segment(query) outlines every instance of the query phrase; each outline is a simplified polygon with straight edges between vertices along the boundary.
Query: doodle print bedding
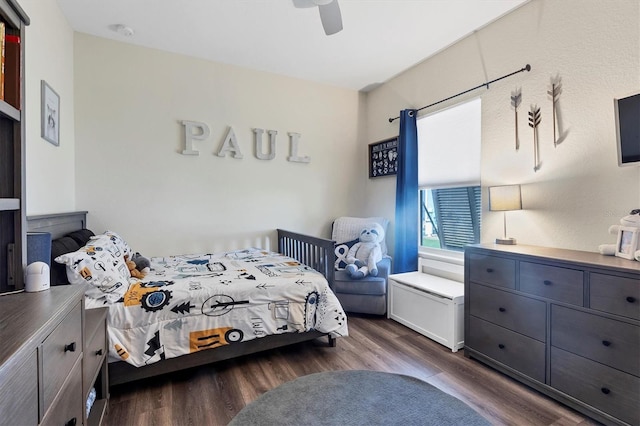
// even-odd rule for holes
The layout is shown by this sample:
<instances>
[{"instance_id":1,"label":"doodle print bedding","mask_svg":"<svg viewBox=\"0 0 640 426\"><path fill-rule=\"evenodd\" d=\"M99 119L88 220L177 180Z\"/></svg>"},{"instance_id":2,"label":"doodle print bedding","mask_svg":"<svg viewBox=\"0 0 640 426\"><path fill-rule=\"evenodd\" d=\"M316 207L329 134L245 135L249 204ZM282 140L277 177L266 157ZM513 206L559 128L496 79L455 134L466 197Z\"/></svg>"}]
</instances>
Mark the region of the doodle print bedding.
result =
<instances>
[{"instance_id":1,"label":"doodle print bedding","mask_svg":"<svg viewBox=\"0 0 640 426\"><path fill-rule=\"evenodd\" d=\"M346 336L348 332L345 313L336 297L321 274L291 258L271 252L254 248L217 254L186 255L151 258L151 272L141 280L131 279L128 289L120 301L109 304L108 326L111 358L125 361L136 366L143 366L163 359L249 340L273 334L306 332L312 330L328 333L334 337ZM103 303L93 303L87 298L87 308Z\"/></svg>"}]
</instances>

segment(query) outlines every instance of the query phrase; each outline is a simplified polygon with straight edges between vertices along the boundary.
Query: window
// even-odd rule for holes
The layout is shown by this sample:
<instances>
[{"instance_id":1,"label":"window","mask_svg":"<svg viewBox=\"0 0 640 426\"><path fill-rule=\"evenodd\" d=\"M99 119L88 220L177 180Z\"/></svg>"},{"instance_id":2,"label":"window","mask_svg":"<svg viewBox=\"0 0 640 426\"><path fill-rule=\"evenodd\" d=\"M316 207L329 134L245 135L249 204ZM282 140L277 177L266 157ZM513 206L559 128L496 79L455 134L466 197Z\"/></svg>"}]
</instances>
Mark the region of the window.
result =
<instances>
[{"instance_id":1,"label":"window","mask_svg":"<svg viewBox=\"0 0 640 426\"><path fill-rule=\"evenodd\" d=\"M431 190L427 189L420 190L422 235L420 240L422 246L457 251L462 251L465 245L480 242L480 218L481 212L480 185L472 187L466 187L435 189Z\"/></svg>"},{"instance_id":2,"label":"window","mask_svg":"<svg viewBox=\"0 0 640 426\"><path fill-rule=\"evenodd\" d=\"M420 238L421 246L454 251L463 251L465 245L480 242L481 209L480 168L481 102L479 98L418 119L418 137L421 234Z\"/></svg>"}]
</instances>

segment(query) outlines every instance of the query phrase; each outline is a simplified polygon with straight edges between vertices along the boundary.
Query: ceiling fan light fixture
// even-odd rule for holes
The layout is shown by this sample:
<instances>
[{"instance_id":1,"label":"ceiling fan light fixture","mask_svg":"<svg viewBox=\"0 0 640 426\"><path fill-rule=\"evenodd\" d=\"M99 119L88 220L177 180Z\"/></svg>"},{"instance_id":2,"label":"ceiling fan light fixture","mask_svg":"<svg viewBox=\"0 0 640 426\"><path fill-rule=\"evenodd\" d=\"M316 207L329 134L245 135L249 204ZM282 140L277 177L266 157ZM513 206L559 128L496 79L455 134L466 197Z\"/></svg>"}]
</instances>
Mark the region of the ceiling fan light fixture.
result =
<instances>
[{"instance_id":1,"label":"ceiling fan light fixture","mask_svg":"<svg viewBox=\"0 0 640 426\"><path fill-rule=\"evenodd\" d=\"M123 24L112 24L114 25L109 25L109 29L117 33L126 37L130 37L135 34L135 31L130 27Z\"/></svg>"}]
</instances>

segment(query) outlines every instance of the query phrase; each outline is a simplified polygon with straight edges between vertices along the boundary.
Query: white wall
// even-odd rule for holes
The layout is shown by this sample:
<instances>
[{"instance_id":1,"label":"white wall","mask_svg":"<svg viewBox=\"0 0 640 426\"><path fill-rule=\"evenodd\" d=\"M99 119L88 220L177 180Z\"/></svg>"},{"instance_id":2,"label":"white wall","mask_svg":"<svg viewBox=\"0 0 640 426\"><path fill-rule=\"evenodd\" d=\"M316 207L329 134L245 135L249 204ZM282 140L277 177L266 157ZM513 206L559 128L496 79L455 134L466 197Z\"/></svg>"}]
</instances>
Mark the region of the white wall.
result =
<instances>
[{"instance_id":1,"label":"white wall","mask_svg":"<svg viewBox=\"0 0 640 426\"><path fill-rule=\"evenodd\" d=\"M55 0L20 0L20 4L32 22L26 29L25 43L26 51L25 57L26 151L26 197L27 215L71 211L75 210L75 146L73 52L73 40L74 34L59 9ZM60 145L56 147L42 138L40 129L41 111L41 80L45 80L58 94L61 100L60 123Z\"/></svg>"},{"instance_id":2,"label":"white wall","mask_svg":"<svg viewBox=\"0 0 640 426\"><path fill-rule=\"evenodd\" d=\"M616 223L632 209L640 207L640 167L618 168L616 157L613 98L640 90L640 2L633 0L602 1L598 0L534 0L395 78L368 95L366 125L370 142L397 135L399 120L390 125L387 118L397 116L400 109L422 107L531 64L532 70L491 85L489 90L482 89L438 106L442 108L477 96L482 96L482 175L483 197L482 242L490 242L502 234L502 212L488 212L487 186L522 183L523 211L508 213L508 234L518 239L518 243L595 251L600 243L615 243L615 237L607 233L609 226ZM395 179L380 179L366 182L367 199L387 207L384 215L394 218ZM562 127L567 136L560 145L554 148L551 103L546 93L550 86L550 78L561 77L563 91L558 104ZM539 128L541 167L536 173L533 169L533 133L526 122L531 103L541 107L542 122ZM517 87L521 87L523 100L519 113L520 150L516 152L514 146L514 113L510 105L510 94ZM431 114L436 108L421 112Z\"/></svg>"},{"instance_id":3,"label":"white wall","mask_svg":"<svg viewBox=\"0 0 640 426\"><path fill-rule=\"evenodd\" d=\"M214 241L212 248L239 246L272 236L272 229L279 226L326 236L331 218L342 214L394 216L395 178L367 179L366 144L397 135L399 122L388 123L402 108L421 107L531 63L533 69L468 95L483 97L483 195L490 184L523 183L524 211L509 213L509 234L526 243L595 251L598 244L615 240L606 231L632 208L640 207L640 168L618 168L616 164L612 98L640 90L640 4L635 0L600 1L596 0L534 0L397 77L364 97L352 92L102 40L72 32L53 0L20 0L33 23L27 28L26 82L27 152L27 214L89 209L90 227L108 227L126 234L144 252L176 245L185 250L197 249L189 241ZM57 148L40 138L40 79L46 80L61 96L61 145ZM198 145L200 157L183 157L180 119L202 120L211 126L211 139ZM551 76L560 75L564 88L558 105L567 137L560 146L553 148L550 103L546 95ZM251 130L254 126L279 130L277 158L266 162L254 158ZM525 120L530 103L541 106L540 144L542 168L533 173L532 133ZM228 126L234 127L245 158L241 160L213 156ZM508 98L516 86L524 91L519 123L522 146L518 153L513 148L513 115ZM310 165L287 163L287 131L302 132L301 153L312 157ZM486 243L502 233L502 214L489 212L484 202L482 238ZM221 203L229 192L232 204ZM393 248L393 224L388 237ZM317 195L308 192L307 186L320 191Z\"/></svg>"},{"instance_id":4,"label":"white wall","mask_svg":"<svg viewBox=\"0 0 640 426\"><path fill-rule=\"evenodd\" d=\"M75 37L76 208L89 210L89 225L96 231L111 229L119 233L138 250L147 255L230 249L253 245L267 247L275 241L275 229L279 227L329 237L330 221L337 216L356 213L361 204L366 163L359 160L365 155L361 144L362 96L356 92L134 46L77 33ZM205 122L211 129L210 139L195 144L200 156L180 155L184 145L183 130L180 119ZM278 130L276 159L260 160L254 156L253 131L255 127ZM215 156L229 126L233 127L244 159ZM288 162L289 149L288 131L302 134L298 154L312 157L309 164Z\"/></svg>"}]
</instances>

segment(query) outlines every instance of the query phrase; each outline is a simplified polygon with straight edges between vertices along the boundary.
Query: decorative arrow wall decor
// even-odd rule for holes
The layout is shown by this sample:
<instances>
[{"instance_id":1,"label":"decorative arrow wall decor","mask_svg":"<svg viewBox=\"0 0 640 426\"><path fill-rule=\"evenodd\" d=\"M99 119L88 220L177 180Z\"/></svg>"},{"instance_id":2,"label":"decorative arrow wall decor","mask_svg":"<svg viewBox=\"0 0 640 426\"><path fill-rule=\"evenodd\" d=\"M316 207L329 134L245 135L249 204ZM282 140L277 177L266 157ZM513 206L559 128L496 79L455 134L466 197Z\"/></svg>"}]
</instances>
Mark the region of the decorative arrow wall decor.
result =
<instances>
[{"instance_id":1,"label":"decorative arrow wall decor","mask_svg":"<svg viewBox=\"0 0 640 426\"><path fill-rule=\"evenodd\" d=\"M514 109L515 115L515 148L518 152L520 144L518 128L518 108L521 102L522 98L521 88L517 88L511 92L511 104Z\"/></svg>"},{"instance_id":2,"label":"decorative arrow wall decor","mask_svg":"<svg viewBox=\"0 0 640 426\"><path fill-rule=\"evenodd\" d=\"M528 113L529 119L529 125L533 130L534 157L534 172L540 169L541 165L539 158L538 128L539 123L540 125L541 119L540 108L532 104L531 109Z\"/></svg>"},{"instance_id":3,"label":"decorative arrow wall decor","mask_svg":"<svg viewBox=\"0 0 640 426\"><path fill-rule=\"evenodd\" d=\"M552 109L553 131L553 135L554 147L556 147L559 142L557 136L556 124L558 120L556 105L559 97L562 92L562 88L560 76L556 76L551 78L551 86L547 93L551 98L552 102Z\"/></svg>"}]
</instances>

